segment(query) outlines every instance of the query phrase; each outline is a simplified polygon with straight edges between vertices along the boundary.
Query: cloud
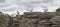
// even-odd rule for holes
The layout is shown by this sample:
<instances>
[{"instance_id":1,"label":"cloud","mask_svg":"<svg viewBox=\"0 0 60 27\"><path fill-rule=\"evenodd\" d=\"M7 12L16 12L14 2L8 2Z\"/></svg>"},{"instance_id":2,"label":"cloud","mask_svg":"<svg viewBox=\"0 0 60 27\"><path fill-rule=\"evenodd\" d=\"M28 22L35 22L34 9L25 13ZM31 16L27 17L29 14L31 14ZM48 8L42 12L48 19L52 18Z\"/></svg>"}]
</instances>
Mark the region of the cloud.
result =
<instances>
[{"instance_id":1,"label":"cloud","mask_svg":"<svg viewBox=\"0 0 60 27\"><path fill-rule=\"evenodd\" d=\"M21 14L26 11L28 11L26 9L28 8L29 9L33 8L35 12L36 11L42 11L40 10L44 11L41 9L44 9L40 6L46 6L49 10L50 13L52 11L53 13L56 9L57 8L60 6L60 0L1 0L0 3L0 11L3 11L5 13L10 13L10 14L12 13L16 13L16 11L20 11ZM1 1L2 1L2 2L1 3Z\"/></svg>"},{"instance_id":2,"label":"cloud","mask_svg":"<svg viewBox=\"0 0 60 27\"><path fill-rule=\"evenodd\" d=\"M1 3L6 1L4 0L0 0Z\"/></svg>"},{"instance_id":3,"label":"cloud","mask_svg":"<svg viewBox=\"0 0 60 27\"><path fill-rule=\"evenodd\" d=\"M37 1L33 1L31 2L32 4L37 3L35 4L44 3L50 3L54 1L52 0L41 0Z\"/></svg>"}]
</instances>

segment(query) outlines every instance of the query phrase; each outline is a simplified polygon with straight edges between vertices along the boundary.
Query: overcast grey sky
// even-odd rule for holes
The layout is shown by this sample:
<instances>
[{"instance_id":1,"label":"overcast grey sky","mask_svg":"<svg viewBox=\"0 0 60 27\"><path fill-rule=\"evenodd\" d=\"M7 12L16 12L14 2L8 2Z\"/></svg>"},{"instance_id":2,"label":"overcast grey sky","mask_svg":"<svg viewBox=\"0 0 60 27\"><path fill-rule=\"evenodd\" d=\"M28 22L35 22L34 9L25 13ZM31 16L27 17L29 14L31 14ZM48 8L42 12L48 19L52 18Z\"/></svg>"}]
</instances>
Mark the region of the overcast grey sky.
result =
<instances>
[{"instance_id":1,"label":"overcast grey sky","mask_svg":"<svg viewBox=\"0 0 60 27\"><path fill-rule=\"evenodd\" d=\"M49 9L48 12L54 12L59 6L60 8L60 0L0 0L0 11L5 12L3 13L14 14L17 12L15 11L19 11L20 13L21 14L26 11L28 11L26 9L34 8L33 9L33 11L43 12L43 10L44 8L40 6L44 6L48 8Z\"/></svg>"}]
</instances>

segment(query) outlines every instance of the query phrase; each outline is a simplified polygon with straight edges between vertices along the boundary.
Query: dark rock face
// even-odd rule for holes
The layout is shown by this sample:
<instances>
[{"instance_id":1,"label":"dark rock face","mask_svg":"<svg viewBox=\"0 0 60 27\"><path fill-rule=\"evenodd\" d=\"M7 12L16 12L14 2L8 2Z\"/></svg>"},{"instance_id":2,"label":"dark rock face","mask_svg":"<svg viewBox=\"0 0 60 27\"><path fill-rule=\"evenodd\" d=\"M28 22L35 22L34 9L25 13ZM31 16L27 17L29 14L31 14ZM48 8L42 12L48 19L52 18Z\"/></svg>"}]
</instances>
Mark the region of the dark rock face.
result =
<instances>
[{"instance_id":1,"label":"dark rock face","mask_svg":"<svg viewBox=\"0 0 60 27\"><path fill-rule=\"evenodd\" d=\"M34 13L36 12L32 12L31 15L29 12L25 12L27 13L24 13L22 21L22 25L24 26L21 27L51 27L52 23L50 20L53 16L55 14L49 14L48 12L46 13L41 13L41 14L38 12Z\"/></svg>"},{"instance_id":2,"label":"dark rock face","mask_svg":"<svg viewBox=\"0 0 60 27\"><path fill-rule=\"evenodd\" d=\"M60 14L59 10L59 9L55 11L57 12L44 12L46 13L39 12L26 12L22 15L16 15L16 17L11 17L11 16L0 13L0 27L60 27L60 16L59 12ZM56 15L56 13L57 13L57 14Z\"/></svg>"},{"instance_id":3,"label":"dark rock face","mask_svg":"<svg viewBox=\"0 0 60 27\"><path fill-rule=\"evenodd\" d=\"M53 27L54 26L54 24L56 24L57 27L57 24L56 23L52 23L56 21L52 19L54 19L54 17L56 18L54 15L57 15L53 13L49 13L48 11L47 13L42 13L40 12L40 13L39 12L32 12L32 13L27 12L27 13L24 13L24 15L16 15L16 17L11 17L7 15L2 14L0 15L0 20L2 20L2 21L0 21L0 23L1 24L0 27ZM56 20L58 22L57 20ZM59 17L58 17L59 18ZM52 20L53 20L53 21Z\"/></svg>"},{"instance_id":4,"label":"dark rock face","mask_svg":"<svg viewBox=\"0 0 60 27\"><path fill-rule=\"evenodd\" d=\"M52 23L52 27L60 27L60 16L56 16L54 17L50 20Z\"/></svg>"},{"instance_id":5,"label":"dark rock face","mask_svg":"<svg viewBox=\"0 0 60 27\"><path fill-rule=\"evenodd\" d=\"M7 27L9 22L9 15L6 15L2 13L1 15L0 13L0 27Z\"/></svg>"},{"instance_id":6,"label":"dark rock face","mask_svg":"<svg viewBox=\"0 0 60 27\"><path fill-rule=\"evenodd\" d=\"M29 12L24 13L23 18L22 18L22 24L23 26L22 27L56 27L57 26L57 27L60 27L60 26L57 26L58 25L60 24L58 23L59 21L57 21L59 17L56 17L58 15L54 13L51 12L51 13L47 12L46 13L39 13L39 12L36 12L36 13L34 12L29 13ZM56 23L54 23L55 21L56 20ZM57 19L55 19L55 18L57 18ZM58 24L56 24L57 22ZM54 17L55 17L55 18ZM55 20L54 19L55 19ZM56 26L55 26L56 25Z\"/></svg>"},{"instance_id":7,"label":"dark rock face","mask_svg":"<svg viewBox=\"0 0 60 27\"><path fill-rule=\"evenodd\" d=\"M56 11L56 12L60 12L60 6Z\"/></svg>"}]
</instances>

